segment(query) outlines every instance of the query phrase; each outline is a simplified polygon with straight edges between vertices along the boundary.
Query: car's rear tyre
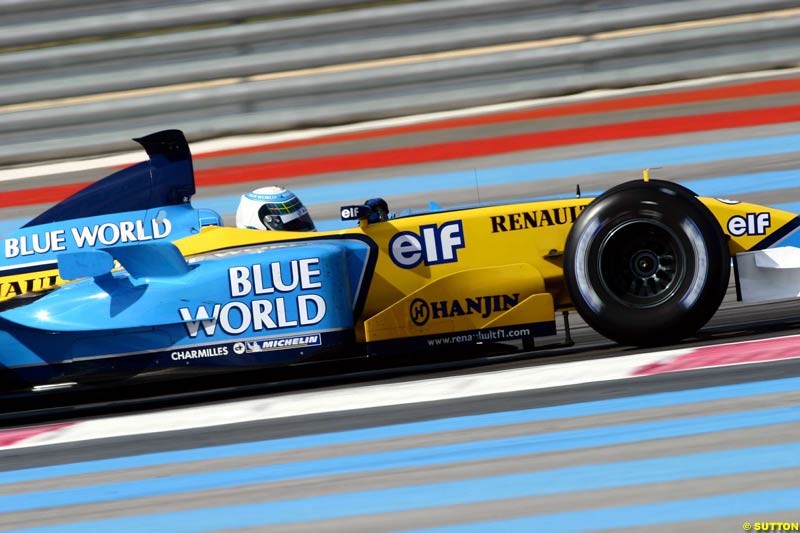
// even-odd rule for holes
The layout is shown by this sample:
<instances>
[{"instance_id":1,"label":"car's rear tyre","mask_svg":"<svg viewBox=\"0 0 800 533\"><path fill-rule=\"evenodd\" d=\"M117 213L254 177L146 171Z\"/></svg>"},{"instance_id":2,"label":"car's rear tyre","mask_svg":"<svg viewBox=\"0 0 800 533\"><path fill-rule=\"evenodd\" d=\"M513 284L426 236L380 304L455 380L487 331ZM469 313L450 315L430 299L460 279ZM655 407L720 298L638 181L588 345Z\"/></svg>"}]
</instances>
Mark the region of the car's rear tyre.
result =
<instances>
[{"instance_id":1,"label":"car's rear tyre","mask_svg":"<svg viewBox=\"0 0 800 533\"><path fill-rule=\"evenodd\" d=\"M669 344L692 335L708 321L718 308L727 290L730 270L730 260L725 236L713 215L688 189L670 182L651 180L624 183L608 191L593 201L578 218L567 239L564 257L564 277L574 305L584 320L599 333L622 344L645 346Z\"/></svg>"}]
</instances>

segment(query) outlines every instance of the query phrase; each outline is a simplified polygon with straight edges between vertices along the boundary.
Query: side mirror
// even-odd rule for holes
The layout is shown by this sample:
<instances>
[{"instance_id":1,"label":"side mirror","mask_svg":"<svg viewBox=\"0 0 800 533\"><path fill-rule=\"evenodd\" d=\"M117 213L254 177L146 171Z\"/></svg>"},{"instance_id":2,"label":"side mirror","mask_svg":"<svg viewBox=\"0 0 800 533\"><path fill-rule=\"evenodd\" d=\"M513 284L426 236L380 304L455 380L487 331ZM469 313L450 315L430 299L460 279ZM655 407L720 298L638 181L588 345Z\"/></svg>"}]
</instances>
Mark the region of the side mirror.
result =
<instances>
[{"instance_id":1,"label":"side mirror","mask_svg":"<svg viewBox=\"0 0 800 533\"><path fill-rule=\"evenodd\" d=\"M201 208L197 210L199 223L201 227L210 226L223 226L222 218L216 211L209 209Z\"/></svg>"}]
</instances>

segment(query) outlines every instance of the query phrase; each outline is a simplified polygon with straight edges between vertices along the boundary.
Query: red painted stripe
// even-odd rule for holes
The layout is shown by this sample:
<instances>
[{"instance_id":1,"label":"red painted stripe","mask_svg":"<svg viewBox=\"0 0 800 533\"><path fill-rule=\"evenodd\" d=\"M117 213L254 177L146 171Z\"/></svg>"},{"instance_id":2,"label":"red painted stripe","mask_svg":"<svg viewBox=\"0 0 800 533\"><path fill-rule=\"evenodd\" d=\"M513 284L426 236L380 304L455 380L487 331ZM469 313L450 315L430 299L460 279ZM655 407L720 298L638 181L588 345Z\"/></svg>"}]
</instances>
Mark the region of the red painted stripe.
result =
<instances>
[{"instance_id":1,"label":"red painted stripe","mask_svg":"<svg viewBox=\"0 0 800 533\"><path fill-rule=\"evenodd\" d=\"M45 426L17 429L4 430L0 431L0 447L4 447L11 446L36 436L55 431L74 425L74 423L64 423Z\"/></svg>"},{"instance_id":2,"label":"red painted stripe","mask_svg":"<svg viewBox=\"0 0 800 533\"><path fill-rule=\"evenodd\" d=\"M800 358L800 336L787 337L697 348L691 352L677 357L671 361L659 362L643 366L635 371L633 375L649 375L670 372L712 367Z\"/></svg>"},{"instance_id":3,"label":"red painted stripe","mask_svg":"<svg viewBox=\"0 0 800 533\"><path fill-rule=\"evenodd\" d=\"M46 187L37 187L4 192L0 192L0 208L41 204L59 202L89 185L90 183L85 182L83 183L78 183L58 185Z\"/></svg>"},{"instance_id":4,"label":"red painted stripe","mask_svg":"<svg viewBox=\"0 0 800 533\"><path fill-rule=\"evenodd\" d=\"M196 173L197 185L206 186L294 177L335 172L352 171L486 156L525 150L530 150L595 142L654 136L670 135L729 128L747 127L784 122L800 121L800 105L682 117L671 117L597 126L572 128L546 132L529 133L407 147L356 154L346 154L299 160L290 160L203 170Z\"/></svg>"},{"instance_id":5,"label":"red painted stripe","mask_svg":"<svg viewBox=\"0 0 800 533\"><path fill-rule=\"evenodd\" d=\"M340 134L240 148L198 154L194 159L204 159L340 142L353 141L385 136L504 123L544 118L551 118L583 114L608 112L719 100L762 96L800 91L800 78L794 79L767 80L728 86L678 91L666 93L551 106L547 107L435 121Z\"/></svg>"},{"instance_id":6,"label":"red painted stripe","mask_svg":"<svg viewBox=\"0 0 800 533\"><path fill-rule=\"evenodd\" d=\"M345 154L298 160L289 160L196 171L196 182L199 187L289 178L324 173L351 171L479 157L519 151L596 142L687 133L800 121L800 105L789 106L681 117L669 117L597 126L573 128L544 132L518 134L482 139L474 139L352 154ZM85 187L87 182L43 188L25 189L0 193L0 208L55 202Z\"/></svg>"}]
</instances>

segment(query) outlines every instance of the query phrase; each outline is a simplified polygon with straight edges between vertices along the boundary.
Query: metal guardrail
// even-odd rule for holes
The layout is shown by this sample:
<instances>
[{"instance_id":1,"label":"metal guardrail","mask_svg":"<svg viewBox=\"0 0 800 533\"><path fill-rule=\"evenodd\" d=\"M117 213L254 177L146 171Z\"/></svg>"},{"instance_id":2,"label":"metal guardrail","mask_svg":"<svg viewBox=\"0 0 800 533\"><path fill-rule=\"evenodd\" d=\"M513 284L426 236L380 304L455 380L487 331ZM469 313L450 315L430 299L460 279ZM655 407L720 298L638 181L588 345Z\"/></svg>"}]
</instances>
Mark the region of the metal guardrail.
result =
<instances>
[{"instance_id":1,"label":"metal guardrail","mask_svg":"<svg viewBox=\"0 0 800 533\"><path fill-rule=\"evenodd\" d=\"M38 22L18 23L0 27L0 47L10 47L63 40L115 35L136 32L227 22L239 22L252 17L268 17L330 9L339 9L353 5L364 4L365 0L196 0L180 2L167 6L150 3L146 7L121 5L114 12L97 14L85 14L73 17L53 19L43 23Z\"/></svg>"},{"instance_id":2,"label":"metal guardrail","mask_svg":"<svg viewBox=\"0 0 800 533\"><path fill-rule=\"evenodd\" d=\"M20 163L47 157L66 157L129 148L127 138L163 127L182 127L190 139L364 120L579 91L599 87L616 87L756 69L790 66L800 64L800 18L791 12L676 27L656 25L800 6L800 1L768 0L612 3L503 0L431 0L168 34L0 54L0 164ZM202 47L187 59L177 52L159 54L159 49L193 48L193 44ZM68 65L78 60L89 74L76 75ZM142 91L109 97L96 94L134 89ZM39 101L67 97L73 100L43 104ZM647 31L624 31L647 26Z\"/></svg>"},{"instance_id":3,"label":"metal guardrail","mask_svg":"<svg viewBox=\"0 0 800 533\"><path fill-rule=\"evenodd\" d=\"M440 0L345 11L181 32L31 50L0 55L0 78L13 84L15 77L27 82L33 73L80 65L82 69L91 69L92 65L113 63L115 71L140 69L163 63L173 56L180 58L180 66L203 79L221 78L219 58L249 58L274 49L276 54L297 53L322 43L326 48L347 49L355 57L377 56L368 46L358 46L363 40L394 33L406 40L408 35L451 28L455 24L467 27L475 41L502 42L511 38L489 28L481 32L475 31L476 17L486 17L498 12L507 20L520 13L541 17L543 10L559 3L555 0L540 0L536 2L521 0L497 0L493 3L482 0ZM338 58L333 56L318 60L329 64ZM534 22L538 34L549 30ZM459 47L459 42L455 42L440 49ZM261 62L256 59L250 62L256 66ZM5 29L0 25L0 37Z\"/></svg>"}]
</instances>

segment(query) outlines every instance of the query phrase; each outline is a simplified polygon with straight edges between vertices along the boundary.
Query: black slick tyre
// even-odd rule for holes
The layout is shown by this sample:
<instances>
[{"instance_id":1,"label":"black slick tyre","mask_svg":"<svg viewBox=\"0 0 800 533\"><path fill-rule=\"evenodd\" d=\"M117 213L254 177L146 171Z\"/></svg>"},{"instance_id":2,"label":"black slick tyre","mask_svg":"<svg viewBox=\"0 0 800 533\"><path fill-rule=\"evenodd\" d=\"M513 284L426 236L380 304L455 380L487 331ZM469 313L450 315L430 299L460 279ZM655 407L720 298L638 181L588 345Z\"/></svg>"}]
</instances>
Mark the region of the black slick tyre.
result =
<instances>
[{"instance_id":1,"label":"black slick tyre","mask_svg":"<svg viewBox=\"0 0 800 533\"><path fill-rule=\"evenodd\" d=\"M727 290L731 267L726 238L712 213L687 189L671 182L652 180L624 183L607 191L592 202L578 218L567 238L564 257L564 278L576 310L587 323L599 333L621 344L643 346L666 345L691 336L705 324L717 310Z\"/></svg>"}]
</instances>

